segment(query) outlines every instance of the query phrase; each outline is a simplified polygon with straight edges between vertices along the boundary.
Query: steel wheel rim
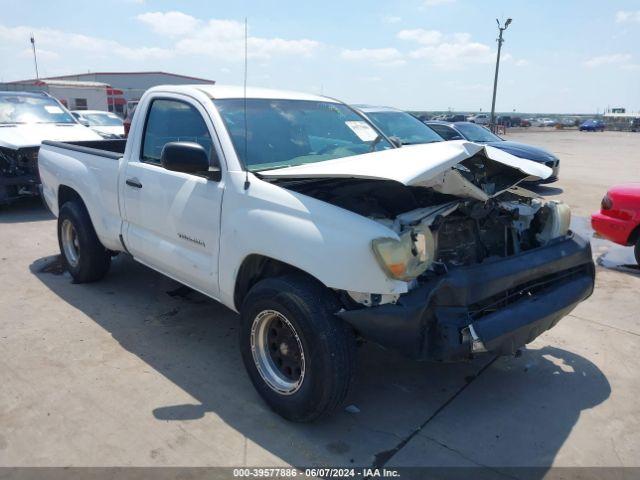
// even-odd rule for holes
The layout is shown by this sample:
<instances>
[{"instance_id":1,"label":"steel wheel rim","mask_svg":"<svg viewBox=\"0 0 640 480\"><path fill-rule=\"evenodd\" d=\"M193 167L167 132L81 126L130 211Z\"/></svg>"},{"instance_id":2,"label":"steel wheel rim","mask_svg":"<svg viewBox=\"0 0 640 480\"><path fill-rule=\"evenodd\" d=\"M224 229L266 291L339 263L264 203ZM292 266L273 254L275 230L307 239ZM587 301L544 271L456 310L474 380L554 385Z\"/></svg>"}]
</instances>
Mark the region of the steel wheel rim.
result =
<instances>
[{"instance_id":1,"label":"steel wheel rim","mask_svg":"<svg viewBox=\"0 0 640 480\"><path fill-rule=\"evenodd\" d=\"M291 395L299 390L304 379L305 371L305 358L301 340L294 327L284 315L274 310L264 310L257 314L253 322L250 336L252 356L257 369L261 377L270 388L280 394Z\"/></svg>"},{"instance_id":2,"label":"steel wheel rim","mask_svg":"<svg viewBox=\"0 0 640 480\"><path fill-rule=\"evenodd\" d=\"M67 261L72 267L76 267L78 264L80 255L79 246L79 239L75 228L70 220L66 219L62 222L61 235L63 250Z\"/></svg>"}]
</instances>

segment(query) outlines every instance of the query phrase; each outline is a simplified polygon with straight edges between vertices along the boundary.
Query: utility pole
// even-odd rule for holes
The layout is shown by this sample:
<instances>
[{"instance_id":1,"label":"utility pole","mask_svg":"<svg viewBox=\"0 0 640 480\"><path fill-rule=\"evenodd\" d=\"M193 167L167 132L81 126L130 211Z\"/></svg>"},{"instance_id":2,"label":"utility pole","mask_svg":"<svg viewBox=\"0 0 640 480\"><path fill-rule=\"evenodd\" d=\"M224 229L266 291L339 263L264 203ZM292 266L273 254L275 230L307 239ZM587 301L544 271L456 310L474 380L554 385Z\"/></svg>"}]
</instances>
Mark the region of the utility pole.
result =
<instances>
[{"instance_id":1,"label":"utility pole","mask_svg":"<svg viewBox=\"0 0 640 480\"><path fill-rule=\"evenodd\" d=\"M504 42L503 37L503 33L508 27L512 23L512 19L508 18L503 26L501 26L500 22L497 18L496 20L499 30L499 36L497 40L498 44L498 48L497 55L495 72L494 81L492 102L491 113L491 128L492 132L496 133L495 116L495 107L497 87L500 59L502 43Z\"/></svg>"},{"instance_id":2,"label":"utility pole","mask_svg":"<svg viewBox=\"0 0 640 480\"><path fill-rule=\"evenodd\" d=\"M36 75L36 79L39 79L39 75L38 68L36 51L35 44L35 39L33 33L31 33L30 41L31 41L34 59L35 69Z\"/></svg>"}]
</instances>

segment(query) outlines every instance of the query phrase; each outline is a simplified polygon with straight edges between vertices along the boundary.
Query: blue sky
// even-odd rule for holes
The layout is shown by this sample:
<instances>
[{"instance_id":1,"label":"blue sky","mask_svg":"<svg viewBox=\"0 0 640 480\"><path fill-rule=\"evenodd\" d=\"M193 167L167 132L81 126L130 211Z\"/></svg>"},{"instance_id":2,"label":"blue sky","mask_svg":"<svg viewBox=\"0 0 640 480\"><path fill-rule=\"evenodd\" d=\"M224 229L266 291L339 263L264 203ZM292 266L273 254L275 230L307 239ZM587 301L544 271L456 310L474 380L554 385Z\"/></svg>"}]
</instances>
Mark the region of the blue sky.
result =
<instances>
[{"instance_id":1,"label":"blue sky","mask_svg":"<svg viewBox=\"0 0 640 480\"><path fill-rule=\"evenodd\" d=\"M0 82L34 77L28 33L35 32L42 76L91 71L163 70L213 79L224 84L242 83L244 16L249 20L249 85L323 93L353 103L385 104L407 109L485 111L490 108L496 44L496 18L514 18L506 34L496 110L502 111L591 113L611 105L640 111L640 0L603 1L581 0L493 0L303 1L299 0L233 1L102 0L98 2L55 1L14 0L0 0Z\"/></svg>"}]
</instances>

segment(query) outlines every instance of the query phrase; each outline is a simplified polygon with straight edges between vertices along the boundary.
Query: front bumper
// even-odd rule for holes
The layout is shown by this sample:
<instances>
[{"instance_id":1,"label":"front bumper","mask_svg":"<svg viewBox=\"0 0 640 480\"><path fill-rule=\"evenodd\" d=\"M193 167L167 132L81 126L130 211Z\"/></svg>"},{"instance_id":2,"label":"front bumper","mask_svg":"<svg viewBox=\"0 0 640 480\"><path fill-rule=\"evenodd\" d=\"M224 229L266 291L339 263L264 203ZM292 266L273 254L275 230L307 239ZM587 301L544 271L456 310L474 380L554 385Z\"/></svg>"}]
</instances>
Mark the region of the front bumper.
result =
<instances>
[{"instance_id":1,"label":"front bumper","mask_svg":"<svg viewBox=\"0 0 640 480\"><path fill-rule=\"evenodd\" d=\"M589 242L577 235L571 234L545 246L513 256L455 269L425 282L410 292L401 296L397 303L340 312L339 316L349 323L364 337L383 346L398 350L412 358L422 360L453 361L466 359L473 355L472 344L482 345L490 352L503 355L511 354L553 326L580 302L589 297L593 290L595 271ZM469 335L469 325L476 337Z\"/></svg>"}]
</instances>

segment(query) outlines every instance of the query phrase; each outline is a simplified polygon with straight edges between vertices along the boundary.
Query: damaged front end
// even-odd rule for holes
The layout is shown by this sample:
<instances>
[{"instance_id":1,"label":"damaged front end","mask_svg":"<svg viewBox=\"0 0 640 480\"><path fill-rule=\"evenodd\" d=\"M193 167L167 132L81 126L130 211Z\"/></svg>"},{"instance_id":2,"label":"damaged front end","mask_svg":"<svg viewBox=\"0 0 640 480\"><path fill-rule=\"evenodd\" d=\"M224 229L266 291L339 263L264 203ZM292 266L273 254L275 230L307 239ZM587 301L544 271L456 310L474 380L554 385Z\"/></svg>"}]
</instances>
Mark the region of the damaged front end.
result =
<instances>
[{"instance_id":1,"label":"damaged front end","mask_svg":"<svg viewBox=\"0 0 640 480\"><path fill-rule=\"evenodd\" d=\"M427 177L414 175L415 180L404 184L396 180L357 178L282 178L271 180L284 187L347 209L385 225L394 235L373 240L371 247L376 259L389 278L408 282L408 292L400 295L347 291L342 293L344 307L338 314L364 337L384 346L396 349L413 358L446 361L466 359L477 353L511 354L554 325L592 292L595 272L589 242L569 231L570 209L563 203L544 200L516 185L527 176L527 172L493 160L479 152Z\"/></svg>"},{"instance_id":2,"label":"damaged front end","mask_svg":"<svg viewBox=\"0 0 640 480\"><path fill-rule=\"evenodd\" d=\"M38 193L38 186L40 182L37 164L37 158L39 147L28 147L16 149L12 149L4 147L0 147L0 204L7 204L19 198L29 196L36 196Z\"/></svg>"}]
</instances>

